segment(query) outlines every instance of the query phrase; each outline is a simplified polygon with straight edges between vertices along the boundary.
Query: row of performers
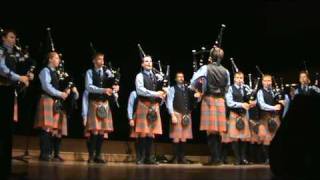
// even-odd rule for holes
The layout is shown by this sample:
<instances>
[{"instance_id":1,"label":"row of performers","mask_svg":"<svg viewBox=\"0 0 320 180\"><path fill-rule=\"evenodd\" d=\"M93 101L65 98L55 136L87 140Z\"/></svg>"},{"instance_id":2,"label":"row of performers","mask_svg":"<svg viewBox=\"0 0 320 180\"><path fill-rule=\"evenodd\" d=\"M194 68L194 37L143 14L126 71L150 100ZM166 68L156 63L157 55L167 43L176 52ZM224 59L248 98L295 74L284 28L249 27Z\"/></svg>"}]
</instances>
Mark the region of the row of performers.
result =
<instances>
[{"instance_id":1,"label":"row of performers","mask_svg":"<svg viewBox=\"0 0 320 180\"><path fill-rule=\"evenodd\" d=\"M172 118L170 136L173 140L175 152L175 162L188 163L184 156L184 144L187 140L192 138L192 127L191 113L196 101L201 101L201 107L200 130L207 132L209 149L211 153L209 164L220 164L223 160L222 143L231 143L236 159L236 164L247 164L245 153L247 142L263 144L265 151L280 124L280 110L288 104L289 98L285 101L275 101L272 89L272 77L265 74L262 79L263 88L257 92L257 101L247 101L247 96L252 90L245 87L243 74L239 72L234 75L234 85L230 86L230 74L220 63L224 54L222 49L215 47L211 51L209 64L201 67L192 77L190 86L185 86L183 73L176 73L176 85L168 89L157 89L157 77L153 71L152 57L144 55L141 62L142 70L136 77L136 89L130 96L128 106L129 123L132 128L131 137L137 138L137 164L158 164L151 156L151 149L154 137L162 134L160 111L159 105L165 102ZM57 69L60 63L60 55L56 52L49 52L47 59L47 66L41 70L39 75L42 91L36 114L35 127L41 129L40 138L40 160L45 161L53 160L64 161L60 156L61 137L67 135L67 124L66 113L62 102L68 98L79 99L79 94L76 87L62 88L59 82L59 76ZM101 156L101 148L104 140L113 129L113 122L110 107L111 103L115 101L114 95L119 91L119 85L114 83L114 74L104 66L104 54L96 53L93 58L93 68L86 71L85 88L83 99L83 116L89 156L88 163L106 163ZM0 115L7 120L13 117L13 107L14 85L17 81L26 86L33 77L32 72L25 76L16 73L16 66L17 60L13 46L16 33L8 31L2 35L3 45L1 49L0 67L1 81L0 89L2 98L6 100L1 102L7 109L3 108ZM307 93L313 90L318 93L318 89L308 86L308 73L300 73L301 87L297 89L297 93ZM258 106L259 117L250 116L250 110ZM11 127L10 121L4 121L4 127ZM198 82L202 83L202 91L198 92ZM9 151L7 156L12 157ZM255 126L250 125L252 121Z\"/></svg>"}]
</instances>

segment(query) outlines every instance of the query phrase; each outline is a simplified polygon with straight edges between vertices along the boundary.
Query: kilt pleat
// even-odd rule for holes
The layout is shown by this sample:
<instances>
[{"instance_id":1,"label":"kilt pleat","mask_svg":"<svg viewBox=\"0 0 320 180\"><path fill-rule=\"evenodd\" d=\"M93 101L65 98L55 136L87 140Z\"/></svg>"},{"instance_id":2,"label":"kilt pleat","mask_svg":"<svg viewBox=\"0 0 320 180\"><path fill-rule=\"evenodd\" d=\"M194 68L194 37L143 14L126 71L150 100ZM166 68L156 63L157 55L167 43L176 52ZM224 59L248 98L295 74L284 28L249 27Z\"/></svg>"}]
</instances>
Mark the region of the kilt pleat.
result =
<instances>
[{"instance_id":1,"label":"kilt pleat","mask_svg":"<svg viewBox=\"0 0 320 180\"><path fill-rule=\"evenodd\" d=\"M135 130L134 132L138 135L142 137L147 135L150 136L158 135L162 134L162 127L160 114L160 110L159 103L152 103L149 101L144 101L138 100L135 116ZM153 124L154 125L149 124L147 117L148 111L151 106L155 110L157 114L157 118Z\"/></svg>"},{"instance_id":2,"label":"kilt pleat","mask_svg":"<svg viewBox=\"0 0 320 180\"><path fill-rule=\"evenodd\" d=\"M174 114L177 118L177 123L175 124L170 123L170 138L177 140L181 139L182 140L191 139L193 138L192 129L192 120L189 125L185 127L182 124L182 122L183 114L176 112L174 112ZM191 119L191 114L189 114L188 115Z\"/></svg>"},{"instance_id":3,"label":"kilt pleat","mask_svg":"<svg viewBox=\"0 0 320 180\"><path fill-rule=\"evenodd\" d=\"M55 100L51 97L47 95L42 95L39 101L37 109L35 121L34 128L40 128L52 133L53 134L59 136L64 135L62 136L67 136L68 133L67 128L67 119L66 112L64 111L60 112L62 113L57 113L53 111L53 105Z\"/></svg>"},{"instance_id":4,"label":"kilt pleat","mask_svg":"<svg viewBox=\"0 0 320 180\"><path fill-rule=\"evenodd\" d=\"M108 133L113 132L114 128L113 127L113 123L112 114L108 101L102 102L103 101L98 101L90 100L89 103L89 107L87 119L87 123L85 129L85 136L90 136L90 133L97 134L103 134L104 136L104 138L108 138ZM97 117L96 112L97 108L101 105L105 106L107 113L106 118L100 119L102 118Z\"/></svg>"},{"instance_id":5,"label":"kilt pleat","mask_svg":"<svg viewBox=\"0 0 320 180\"><path fill-rule=\"evenodd\" d=\"M225 102L224 98L221 97L205 96L204 97L201 104L201 111L200 126L200 130L203 130L209 132L217 132L221 134L226 132L227 128L226 114L225 107Z\"/></svg>"}]
</instances>

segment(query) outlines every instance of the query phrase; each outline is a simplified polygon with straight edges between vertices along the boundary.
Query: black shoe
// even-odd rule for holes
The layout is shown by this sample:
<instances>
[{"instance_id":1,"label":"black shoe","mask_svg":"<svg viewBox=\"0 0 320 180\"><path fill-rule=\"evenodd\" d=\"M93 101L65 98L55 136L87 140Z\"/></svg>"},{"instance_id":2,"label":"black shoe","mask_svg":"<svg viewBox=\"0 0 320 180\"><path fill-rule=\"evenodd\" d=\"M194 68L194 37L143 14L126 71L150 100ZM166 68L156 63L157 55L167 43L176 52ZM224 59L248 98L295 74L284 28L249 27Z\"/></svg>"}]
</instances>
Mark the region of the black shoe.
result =
<instances>
[{"instance_id":1,"label":"black shoe","mask_svg":"<svg viewBox=\"0 0 320 180\"><path fill-rule=\"evenodd\" d=\"M54 158L52 160L56 162L64 162L64 160L61 156L57 155L59 156L54 156Z\"/></svg>"},{"instance_id":2,"label":"black shoe","mask_svg":"<svg viewBox=\"0 0 320 180\"><path fill-rule=\"evenodd\" d=\"M190 164L190 160L189 162L186 158L181 158L178 163L181 164Z\"/></svg>"},{"instance_id":3,"label":"black shoe","mask_svg":"<svg viewBox=\"0 0 320 180\"><path fill-rule=\"evenodd\" d=\"M222 161L220 160L210 160L209 162L202 164L205 166L219 165L222 165Z\"/></svg>"},{"instance_id":4,"label":"black shoe","mask_svg":"<svg viewBox=\"0 0 320 180\"><path fill-rule=\"evenodd\" d=\"M43 157L39 157L39 161L49 162L51 159L47 156L41 156Z\"/></svg>"},{"instance_id":5,"label":"black shoe","mask_svg":"<svg viewBox=\"0 0 320 180\"><path fill-rule=\"evenodd\" d=\"M107 162L101 158L95 158L94 161L95 163L104 164Z\"/></svg>"},{"instance_id":6,"label":"black shoe","mask_svg":"<svg viewBox=\"0 0 320 180\"><path fill-rule=\"evenodd\" d=\"M144 164L153 165L158 165L159 164L156 160L152 159L148 159L144 161Z\"/></svg>"},{"instance_id":7,"label":"black shoe","mask_svg":"<svg viewBox=\"0 0 320 180\"><path fill-rule=\"evenodd\" d=\"M172 157L174 158L170 160L169 163L172 164L178 164L178 158L176 157Z\"/></svg>"},{"instance_id":8,"label":"black shoe","mask_svg":"<svg viewBox=\"0 0 320 180\"><path fill-rule=\"evenodd\" d=\"M89 158L87 162L90 163L88 164L94 163L94 158Z\"/></svg>"},{"instance_id":9,"label":"black shoe","mask_svg":"<svg viewBox=\"0 0 320 180\"><path fill-rule=\"evenodd\" d=\"M142 159L138 160L136 160L136 164L139 165L144 164L144 160Z\"/></svg>"},{"instance_id":10,"label":"black shoe","mask_svg":"<svg viewBox=\"0 0 320 180\"><path fill-rule=\"evenodd\" d=\"M245 159L244 158L241 162L241 165L249 165L249 162Z\"/></svg>"}]
</instances>

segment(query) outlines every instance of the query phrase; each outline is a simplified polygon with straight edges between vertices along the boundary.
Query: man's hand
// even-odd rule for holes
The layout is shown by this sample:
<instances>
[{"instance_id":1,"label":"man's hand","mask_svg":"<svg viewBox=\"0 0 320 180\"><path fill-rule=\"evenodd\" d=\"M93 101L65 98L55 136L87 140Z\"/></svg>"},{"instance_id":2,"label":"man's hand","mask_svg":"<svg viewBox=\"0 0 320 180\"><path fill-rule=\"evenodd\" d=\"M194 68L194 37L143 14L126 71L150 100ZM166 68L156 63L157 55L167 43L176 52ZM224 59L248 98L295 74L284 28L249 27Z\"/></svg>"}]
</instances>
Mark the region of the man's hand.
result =
<instances>
[{"instance_id":1,"label":"man's hand","mask_svg":"<svg viewBox=\"0 0 320 180\"><path fill-rule=\"evenodd\" d=\"M159 98L164 99L166 95L164 91L157 91L158 96Z\"/></svg>"},{"instance_id":2,"label":"man's hand","mask_svg":"<svg viewBox=\"0 0 320 180\"><path fill-rule=\"evenodd\" d=\"M32 81L34 78L34 73L29 72L27 75L29 79L29 81Z\"/></svg>"},{"instance_id":3,"label":"man's hand","mask_svg":"<svg viewBox=\"0 0 320 180\"><path fill-rule=\"evenodd\" d=\"M172 121L172 124L176 124L177 122L177 118L173 113L171 117Z\"/></svg>"},{"instance_id":4,"label":"man's hand","mask_svg":"<svg viewBox=\"0 0 320 180\"><path fill-rule=\"evenodd\" d=\"M65 92L62 92L61 97L64 101L68 96L69 95Z\"/></svg>"},{"instance_id":5,"label":"man's hand","mask_svg":"<svg viewBox=\"0 0 320 180\"><path fill-rule=\"evenodd\" d=\"M86 127L87 123L87 118L83 118L83 126Z\"/></svg>"},{"instance_id":6,"label":"man's hand","mask_svg":"<svg viewBox=\"0 0 320 180\"><path fill-rule=\"evenodd\" d=\"M194 97L196 98L200 98L202 95L203 94L199 92L195 92L197 93L194 93Z\"/></svg>"},{"instance_id":7,"label":"man's hand","mask_svg":"<svg viewBox=\"0 0 320 180\"><path fill-rule=\"evenodd\" d=\"M71 91L70 88L67 88L67 90L66 88L64 92L69 95Z\"/></svg>"},{"instance_id":8,"label":"man's hand","mask_svg":"<svg viewBox=\"0 0 320 180\"><path fill-rule=\"evenodd\" d=\"M277 101L284 106L285 106L285 102L286 101L282 100Z\"/></svg>"},{"instance_id":9,"label":"man's hand","mask_svg":"<svg viewBox=\"0 0 320 180\"><path fill-rule=\"evenodd\" d=\"M77 89L74 85L74 87L72 87L71 91L76 94L79 94Z\"/></svg>"},{"instance_id":10,"label":"man's hand","mask_svg":"<svg viewBox=\"0 0 320 180\"><path fill-rule=\"evenodd\" d=\"M114 92L119 92L120 88L120 86L118 85L113 85L112 87Z\"/></svg>"},{"instance_id":11,"label":"man's hand","mask_svg":"<svg viewBox=\"0 0 320 180\"><path fill-rule=\"evenodd\" d=\"M249 110L250 106L248 103L242 103L242 108L246 109L244 110Z\"/></svg>"},{"instance_id":12,"label":"man's hand","mask_svg":"<svg viewBox=\"0 0 320 180\"><path fill-rule=\"evenodd\" d=\"M257 103L256 101L249 101L250 107L251 108L255 107Z\"/></svg>"},{"instance_id":13,"label":"man's hand","mask_svg":"<svg viewBox=\"0 0 320 180\"><path fill-rule=\"evenodd\" d=\"M19 81L25 85L27 88L29 85L29 77L27 76L20 76Z\"/></svg>"},{"instance_id":14,"label":"man's hand","mask_svg":"<svg viewBox=\"0 0 320 180\"><path fill-rule=\"evenodd\" d=\"M281 111L281 106L282 105L279 104L275 105L275 110L279 111L280 109Z\"/></svg>"},{"instance_id":15,"label":"man's hand","mask_svg":"<svg viewBox=\"0 0 320 180\"><path fill-rule=\"evenodd\" d=\"M108 95L108 96L112 96L113 92L113 89L109 88L105 88L104 91L104 93Z\"/></svg>"},{"instance_id":16,"label":"man's hand","mask_svg":"<svg viewBox=\"0 0 320 180\"><path fill-rule=\"evenodd\" d=\"M133 119L132 118L129 122L129 125L132 127L134 127L135 123Z\"/></svg>"}]
</instances>

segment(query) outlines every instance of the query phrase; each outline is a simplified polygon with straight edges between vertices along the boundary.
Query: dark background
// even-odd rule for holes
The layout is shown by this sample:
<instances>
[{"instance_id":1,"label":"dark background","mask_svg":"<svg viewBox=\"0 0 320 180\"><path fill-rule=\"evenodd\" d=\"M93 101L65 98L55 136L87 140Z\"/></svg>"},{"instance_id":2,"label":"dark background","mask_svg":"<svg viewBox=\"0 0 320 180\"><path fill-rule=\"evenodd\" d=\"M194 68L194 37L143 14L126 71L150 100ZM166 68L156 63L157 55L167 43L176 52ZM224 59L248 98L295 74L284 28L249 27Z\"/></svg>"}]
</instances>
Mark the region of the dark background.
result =
<instances>
[{"instance_id":1,"label":"dark background","mask_svg":"<svg viewBox=\"0 0 320 180\"><path fill-rule=\"evenodd\" d=\"M106 61L111 61L114 66L121 68L122 75L120 97L121 109L114 109L114 119L115 131L109 138L113 140L127 140L129 127L126 115L126 107L128 95L134 88L134 79L140 68L140 62L136 44L140 42L146 53L151 54L154 60L161 60L163 64L171 64L171 77L173 81L175 71L181 70L185 72L187 81L192 77L192 49L199 49L203 46L210 48L215 40L221 23L225 23L227 27L224 34L222 46L225 51L225 60L221 63L231 71L229 58L234 57L239 69L246 73L252 73L256 75L255 65L259 65L265 73L271 73L278 78L282 76L287 83L297 82L298 72L303 69L303 61L306 61L312 76L319 70L319 56L318 52L320 36L319 12L317 5L287 1L283 2L243 3L199 3L156 5L145 5L128 4L120 6L93 4L83 7L78 7L71 5L64 6L59 4L42 8L15 13L3 13L0 23L1 28L13 28L17 31L22 43L30 46L31 53L36 60L39 68L42 64L42 51L47 37L45 27L51 27L56 49L63 54L67 70L73 75L78 88L82 93L84 86L84 73L91 65L89 41L93 42L97 50L104 52ZM37 134L37 130L32 130L33 116L37 102L37 93L39 93L39 83L35 81L25 96L20 97L21 118L15 129L17 134ZM76 138L83 138L82 120L80 115L81 105L81 98L79 104L79 110L74 111L69 120L69 137ZM199 114L197 109L194 114L194 137L193 143L204 142L205 133L199 133ZM163 109L163 124L165 128L164 135L158 139L168 142L168 129L169 119L164 107Z\"/></svg>"}]
</instances>

